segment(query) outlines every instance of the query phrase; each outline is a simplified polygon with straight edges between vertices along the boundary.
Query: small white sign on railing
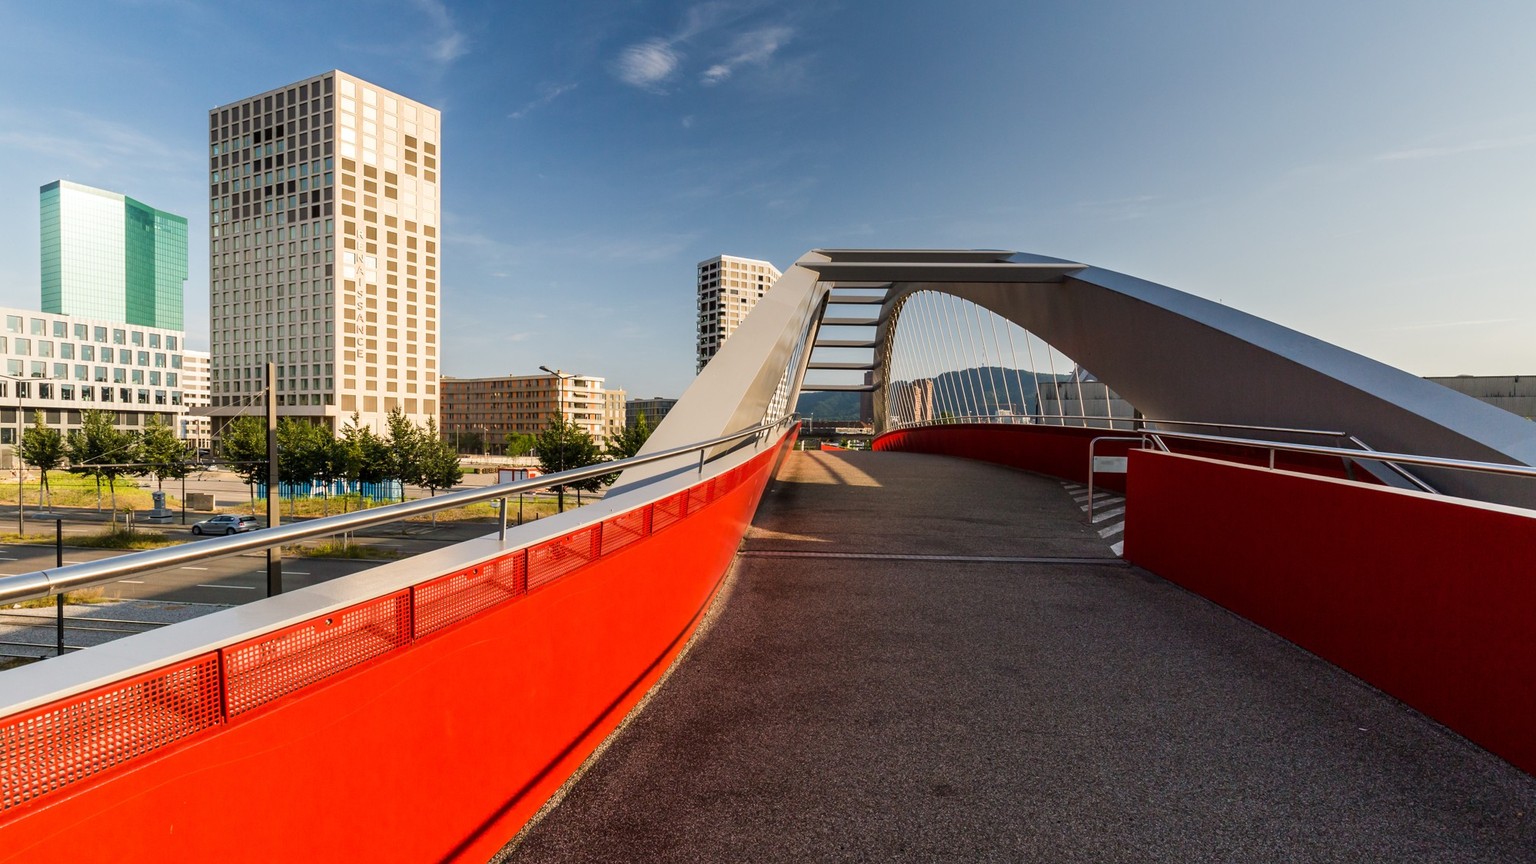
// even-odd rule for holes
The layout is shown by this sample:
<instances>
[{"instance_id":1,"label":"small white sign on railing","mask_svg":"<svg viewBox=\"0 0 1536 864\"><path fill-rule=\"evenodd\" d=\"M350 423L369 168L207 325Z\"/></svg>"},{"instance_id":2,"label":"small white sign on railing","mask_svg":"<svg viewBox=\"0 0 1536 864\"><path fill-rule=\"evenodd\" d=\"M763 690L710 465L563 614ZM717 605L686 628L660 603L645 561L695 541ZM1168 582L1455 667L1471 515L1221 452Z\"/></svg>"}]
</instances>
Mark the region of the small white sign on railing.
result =
<instances>
[{"instance_id":1,"label":"small white sign on railing","mask_svg":"<svg viewBox=\"0 0 1536 864\"><path fill-rule=\"evenodd\" d=\"M1122 474L1127 473L1128 458L1124 456L1094 456L1092 463L1092 471L1096 473L1111 473Z\"/></svg>"}]
</instances>

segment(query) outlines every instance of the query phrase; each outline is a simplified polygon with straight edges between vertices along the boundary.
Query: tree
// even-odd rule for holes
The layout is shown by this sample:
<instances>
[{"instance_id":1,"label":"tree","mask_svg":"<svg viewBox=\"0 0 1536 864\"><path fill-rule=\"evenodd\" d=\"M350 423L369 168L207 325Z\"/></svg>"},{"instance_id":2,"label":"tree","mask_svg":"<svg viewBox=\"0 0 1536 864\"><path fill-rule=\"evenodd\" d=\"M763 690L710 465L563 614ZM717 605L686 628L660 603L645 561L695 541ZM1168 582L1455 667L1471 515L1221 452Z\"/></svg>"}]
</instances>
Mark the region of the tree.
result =
<instances>
[{"instance_id":1,"label":"tree","mask_svg":"<svg viewBox=\"0 0 1536 864\"><path fill-rule=\"evenodd\" d=\"M439 436L435 419L429 417L420 441L419 462L420 473L417 481L418 485L427 488L434 497L438 489L450 489L459 483L464 473L457 450ZM436 515L434 511L432 524L436 524Z\"/></svg>"},{"instance_id":2,"label":"tree","mask_svg":"<svg viewBox=\"0 0 1536 864\"><path fill-rule=\"evenodd\" d=\"M355 462L352 449L345 440L339 439L327 428L323 428L314 464L315 478L322 483L323 513L328 516L329 498L331 488L337 480L352 480L355 473Z\"/></svg>"},{"instance_id":3,"label":"tree","mask_svg":"<svg viewBox=\"0 0 1536 864\"><path fill-rule=\"evenodd\" d=\"M99 493L101 480L106 480L111 494L112 506L112 523L114 527L117 508L115 485L118 478L133 471L131 464L139 461L139 436L134 432L116 429L113 413L99 410L87 409L82 414L82 427L70 433L66 446L71 465L70 472L92 476L96 479Z\"/></svg>"},{"instance_id":4,"label":"tree","mask_svg":"<svg viewBox=\"0 0 1536 864\"><path fill-rule=\"evenodd\" d=\"M478 431L469 431L465 432L455 433L454 447L457 452L463 454L475 454L482 453L485 448L485 439Z\"/></svg>"},{"instance_id":5,"label":"tree","mask_svg":"<svg viewBox=\"0 0 1536 864\"><path fill-rule=\"evenodd\" d=\"M645 413L639 412L634 423L627 426L620 432L609 440L606 451L610 457L617 459L629 458L637 455L651 434L651 430Z\"/></svg>"},{"instance_id":6,"label":"tree","mask_svg":"<svg viewBox=\"0 0 1536 864\"><path fill-rule=\"evenodd\" d=\"M298 485L311 483L320 472L322 462L326 459L331 437L327 429L300 419L284 418L279 422L277 433L279 482L290 487L294 492L290 497L290 516L295 513Z\"/></svg>"},{"instance_id":7,"label":"tree","mask_svg":"<svg viewBox=\"0 0 1536 864\"><path fill-rule=\"evenodd\" d=\"M152 415L144 428L140 448L140 458L147 466L147 472L156 479L158 489L163 489L163 480L168 479L179 479L190 473L189 459L191 452L186 442L176 437L174 430L160 415Z\"/></svg>"},{"instance_id":8,"label":"tree","mask_svg":"<svg viewBox=\"0 0 1536 864\"><path fill-rule=\"evenodd\" d=\"M505 455L512 456L527 456L537 448L537 436L520 433L508 433L505 437Z\"/></svg>"},{"instance_id":9,"label":"tree","mask_svg":"<svg viewBox=\"0 0 1536 864\"><path fill-rule=\"evenodd\" d=\"M421 473L420 456L424 439L421 430L406 417L399 407L390 410L387 419L388 432L387 445L389 454L387 476L401 483L400 500L405 501L405 484L416 482Z\"/></svg>"},{"instance_id":10,"label":"tree","mask_svg":"<svg viewBox=\"0 0 1536 864\"><path fill-rule=\"evenodd\" d=\"M557 414L552 417L548 426L537 435L536 446L543 473L554 473L588 466L604 461L602 451L591 436L574 423ZM569 484L578 490L595 491L603 485L603 477L595 477ZM555 487L558 498L558 508L563 511L565 484Z\"/></svg>"},{"instance_id":11,"label":"tree","mask_svg":"<svg viewBox=\"0 0 1536 864\"><path fill-rule=\"evenodd\" d=\"M381 484L389 475L390 452L388 444L376 435L372 429L361 425L359 415L354 412L348 425L342 429L341 444L347 453L348 479L364 484Z\"/></svg>"},{"instance_id":12,"label":"tree","mask_svg":"<svg viewBox=\"0 0 1536 864\"><path fill-rule=\"evenodd\" d=\"M254 486L257 482L266 480L268 472L267 447L267 429L263 419L255 416L239 416L224 427L220 437L220 451L223 458L248 487L253 516L255 512Z\"/></svg>"},{"instance_id":13,"label":"tree","mask_svg":"<svg viewBox=\"0 0 1536 864\"><path fill-rule=\"evenodd\" d=\"M39 470L41 481L39 493L39 506L44 506L44 501L51 497L48 476L49 471L58 468L65 458L66 450L63 435L57 430L45 425L42 413L38 410L34 415L34 424L23 432L19 449L19 456L23 462Z\"/></svg>"}]
</instances>

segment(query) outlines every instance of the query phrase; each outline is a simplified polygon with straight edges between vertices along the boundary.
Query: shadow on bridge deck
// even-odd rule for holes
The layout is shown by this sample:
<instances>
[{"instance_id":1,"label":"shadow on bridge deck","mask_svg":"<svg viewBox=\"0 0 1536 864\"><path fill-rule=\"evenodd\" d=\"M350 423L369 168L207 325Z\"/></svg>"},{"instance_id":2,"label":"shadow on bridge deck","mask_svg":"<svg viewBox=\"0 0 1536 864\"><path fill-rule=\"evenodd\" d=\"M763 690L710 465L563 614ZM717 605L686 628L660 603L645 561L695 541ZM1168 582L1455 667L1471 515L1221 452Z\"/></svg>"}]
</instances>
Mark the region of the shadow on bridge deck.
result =
<instances>
[{"instance_id":1,"label":"shadow on bridge deck","mask_svg":"<svg viewBox=\"0 0 1536 864\"><path fill-rule=\"evenodd\" d=\"M654 697L507 861L683 861L1529 861L1536 857L1536 781L1346 674L1191 594L1114 559L1058 482L965 460L909 454L794 453L768 494L713 621ZM1034 560L924 560L909 556L934 554Z\"/></svg>"}]
</instances>

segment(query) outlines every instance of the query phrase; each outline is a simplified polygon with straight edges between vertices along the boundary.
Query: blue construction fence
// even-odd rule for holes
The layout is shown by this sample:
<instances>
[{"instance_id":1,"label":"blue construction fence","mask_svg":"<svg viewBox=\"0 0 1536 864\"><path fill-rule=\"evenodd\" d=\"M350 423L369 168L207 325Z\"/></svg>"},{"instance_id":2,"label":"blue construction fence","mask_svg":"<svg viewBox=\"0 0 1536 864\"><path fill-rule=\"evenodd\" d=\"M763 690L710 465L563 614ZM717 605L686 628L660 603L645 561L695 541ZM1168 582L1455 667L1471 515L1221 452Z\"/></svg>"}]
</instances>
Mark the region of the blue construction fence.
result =
<instances>
[{"instance_id":1,"label":"blue construction fence","mask_svg":"<svg viewBox=\"0 0 1536 864\"><path fill-rule=\"evenodd\" d=\"M347 495L356 495L377 501L399 501L401 496L401 485L399 481L387 481L380 483L364 483L353 481L336 480L331 484L328 494L332 497ZM283 483L279 485L280 499L317 498L327 494L326 485L320 481L311 481L307 483ZM258 482L255 486L257 498L267 498L267 484Z\"/></svg>"}]
</instances>

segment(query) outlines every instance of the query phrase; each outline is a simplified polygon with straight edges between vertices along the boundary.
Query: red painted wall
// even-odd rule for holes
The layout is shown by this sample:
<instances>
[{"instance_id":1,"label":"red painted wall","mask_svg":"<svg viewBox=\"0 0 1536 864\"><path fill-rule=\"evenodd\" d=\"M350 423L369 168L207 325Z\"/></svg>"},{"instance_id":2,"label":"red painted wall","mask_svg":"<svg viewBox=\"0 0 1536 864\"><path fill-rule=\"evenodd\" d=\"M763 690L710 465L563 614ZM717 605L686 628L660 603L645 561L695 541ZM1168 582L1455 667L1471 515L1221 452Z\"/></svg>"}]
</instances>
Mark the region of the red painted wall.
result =
<instances>
[{"instance_id":1,"label":"red painted wall","mask_svg":"<svg viewBox=\"0 0 1536 864\"><path fill-rule=\"evenodd\" d=\"M945 424L883 433L873 441L872 450L928 453L983 460L1086 484L1091 439L1104 436L1126 436L1132 434L1124 431L1026 424ZM1128 447L1137 446L1134 442L1102 441L1093 450L1099 456L1124 456ZM1094 486L1124 492L1124 475L1099 473L1094 476Z\"/></svg>"},{"instance_id":2,"label":"red painted wall","mask_svg":"<svg viewBox=\"0 0 1536 864\"><path fill-rule=\"evenodd\" d=\"M1190 457L1138 451L1131 454L1125 548L1126 559L1207 598L1313 652L1441 722L1526 771L1536 774L1536 584L1531 563L1536 557L1536 513Z\"/></svg>"},{"instance_id":3,"label":"red painted wall","mask_svg":"<svg viewBox=\"0 0 1536 864\"><path fill-rule=\"evenodd\" d=\"M616 548L578 538L541 553L532 573L520 567L532 552L519 551L442 594L464 611L496 589L506 598L441 627L418 601L416 637L410 638L412 592L374 602L350 618L343 613L220 652L227 689L249 708L229 711L222 723L7 811L0 820L0 861L484 861L511 838L652 686L693 632L719 584L791 436L744 467L710 480L672 504L689 507L682 519L656 519L654 532ZM358 650L378 655L309 683L291 683L315 664L354 662ZM537 587L539 567L552 574L576 557L602 553ZM261 702L262 687L281 689L286 675L293 689ZM292 666L271 663L272 655L293 650ZM624 523L637 531L651 524L648 513ZM7 717L3 735L25 728Z\"/></svg>"}]
</instances>

